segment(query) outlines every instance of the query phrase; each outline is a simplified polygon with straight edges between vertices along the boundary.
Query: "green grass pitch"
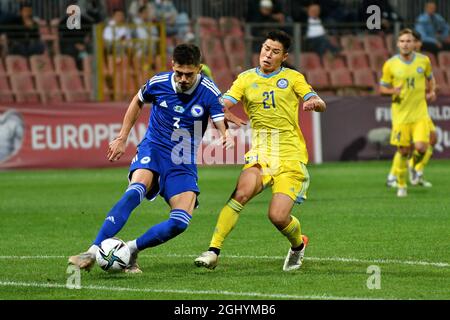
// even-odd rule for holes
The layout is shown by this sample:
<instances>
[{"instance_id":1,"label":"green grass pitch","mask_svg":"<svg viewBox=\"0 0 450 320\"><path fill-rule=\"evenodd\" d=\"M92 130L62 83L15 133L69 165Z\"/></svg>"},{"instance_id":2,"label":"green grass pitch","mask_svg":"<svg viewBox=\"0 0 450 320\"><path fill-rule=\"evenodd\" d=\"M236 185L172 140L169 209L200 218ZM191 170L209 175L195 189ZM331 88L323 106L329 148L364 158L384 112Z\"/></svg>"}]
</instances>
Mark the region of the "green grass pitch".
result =
<instances>
[{"instance_id":1,"label":"green grass pitch","mask_svg":"<svg viewBox=\"0 0 450 320\"><path fill-rule=\"evenodd\" d=\"M282 272L282 266L289 244L266 218L271 192L267 190L251 201L245 208L235 229L225 243L218 267L213 271L195 267L193 259L207 248L219 211L230 195L240 171L240 167L199 167L200 203L186 232L165 244L141 253L140 264L144 273L139 275L109 274L96 267L89 273L81 272L81 289L70 289L65 285L72 274L67 272L67 257L85 250L91 243L111 206L118 200L126 187L127 168L82 170L8 171L0 172L0 299L272 299L450 299L450 187L449 176L450 160L432 160L426 170L426 178L434 183L432 188L410 187L407 199L397 199L394 189L389 189L383 184L390 165L387 161L371 162L335 163L309 166L311 181L307 202L293 209L293 214L300 218L303 232L311 238L302 268L296 272ZM125 240L133 239L158 222L167 219L169 208L159 197L155 202L145 202L136 210L118 236ZM369 265L379 269L380 288L369 289L367 284L376 284Z\"/></svg>"}]
</instances>

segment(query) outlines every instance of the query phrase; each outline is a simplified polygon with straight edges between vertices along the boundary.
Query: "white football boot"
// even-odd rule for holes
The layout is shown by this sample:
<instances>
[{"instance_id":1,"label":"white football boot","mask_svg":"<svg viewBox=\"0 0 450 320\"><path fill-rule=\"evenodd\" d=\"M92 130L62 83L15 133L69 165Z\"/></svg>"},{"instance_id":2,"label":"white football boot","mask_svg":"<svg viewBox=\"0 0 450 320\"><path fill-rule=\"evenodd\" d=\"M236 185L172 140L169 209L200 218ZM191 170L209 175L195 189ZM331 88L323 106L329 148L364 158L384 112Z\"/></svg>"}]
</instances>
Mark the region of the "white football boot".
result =
<instances>
[{"instance_id":1,"label":"white football boot","mask_svg":"<svg viewBox=\"0 0 450 320\"><path fill-rule=\"evenodd\" d=\"M205 251L207 252L203 252L200 256L196 258L194 262L197 267L204 267L210 269L215 269L218 263L218 256L215 252L211 251Z\"/></svg>"},{"instance_id":2,"label":"white football boot","mask_svg":"<svg viewBox=\"0 0 450 320\"><path fill-rule=\"evenodd\" d=\"M407 188L405 187L399 187L397 190L397 197L406 197L407 195Z\"/></svg>"},{"instance_id":3,"label":"white football boot","mask_svg":"<svg viewBox=\"0 0 450 320\"><path fill-rule=\"evenodd\" d=\"M300 250L295 251L290 248L286 257L283 268L283 271L290 271L298 269L301 267L303 261L305 250L309 241L308 237L306 235L302 235L303 243L304 245L302 249Z\"/></svg>"}]
</instances>

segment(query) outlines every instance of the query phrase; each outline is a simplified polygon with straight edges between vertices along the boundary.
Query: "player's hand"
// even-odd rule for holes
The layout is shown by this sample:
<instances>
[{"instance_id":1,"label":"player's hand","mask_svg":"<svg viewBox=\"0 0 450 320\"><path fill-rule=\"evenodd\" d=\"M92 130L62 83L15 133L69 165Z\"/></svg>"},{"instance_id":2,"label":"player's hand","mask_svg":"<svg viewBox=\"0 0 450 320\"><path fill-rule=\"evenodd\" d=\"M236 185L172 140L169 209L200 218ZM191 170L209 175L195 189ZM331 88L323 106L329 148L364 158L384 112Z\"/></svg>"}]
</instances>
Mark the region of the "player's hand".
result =
<instances>
[{"instance_id":1,"label":"player's hand","mask_svg":"<svg viewBox=\"0 0 450 320\"><path fill-rule=\"evenodd\" d=\"M427 101L434 102L436 99L436 93L433 91L426 94L426 99Z\"/></svg>"},{"instance_id":2,"label":"player's hand","mask_svg":"<svg viewBox=\"0 0 450 320\"><path fill-rule=\"evenodd\" d=\"M125 152L126 146L126 142L124 139L120 138L115 138L114 140L109 143L109 145L107 155L108 160L112 162L119 160L121 157Z\"/></svg>"},{"instance_id":3,"label":"player's hand","mask_svg":"<svg viewBox=\"0 0 450 320\"><path fill-rule=\"evenodd\" d=\"M306 111L323 111L324 109L324 101L318 97L317 96L313 96L315 97L312 97L303 103L303 110Z\"/></svg>"},{"instance_id":4,"label":"player's hand","mask_svg":"<svg viewBox=\"0 0 450 320\"><path fill-rule=\"evenodd\" d=\"M400 87L394 87L393 90L393 95L400 95L402 88L402 86L398 86Z\"/></svg>"},{"instance_id":5,"label":"player's hand","mask_svg":"<svg viewBox=\"0 0 450 320\"><path fill-rule=\"evenodd\" d=\"M228 129L226 132L225 130L225 136L222 137L222 146L227 150L231 149L233 148L235 144L234 141L234 137L230 134L229 133Z\"/></svg>"},{"instance_id":6,"label":"player's hand","mask_svg":"<svg viewBox=\"0 0 450 320\"><path fill-rule=\"evenodd\" d=\"M228 121L233 123L239 127L242 125L246 125L247 124L246 121L236 116L230 111L225 109L224 111L225 123L229 122Z\"/></svg>"}]
</instances>

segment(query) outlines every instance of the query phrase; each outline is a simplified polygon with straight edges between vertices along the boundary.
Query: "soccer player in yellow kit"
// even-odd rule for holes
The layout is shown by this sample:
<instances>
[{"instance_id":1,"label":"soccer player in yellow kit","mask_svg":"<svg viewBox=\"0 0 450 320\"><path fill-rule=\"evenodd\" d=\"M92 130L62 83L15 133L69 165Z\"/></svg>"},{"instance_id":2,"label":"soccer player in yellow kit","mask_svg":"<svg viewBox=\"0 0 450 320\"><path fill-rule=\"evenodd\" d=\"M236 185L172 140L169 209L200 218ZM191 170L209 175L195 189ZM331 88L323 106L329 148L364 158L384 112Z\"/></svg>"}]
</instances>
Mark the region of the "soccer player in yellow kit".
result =
<instances>
[{"instance_id":1,"label":"soccer player in yellow kit","mask_svg":"<svg viewBox=\"0 0 450 320\"><path fill-rule=\"evenodd\" d=\"M410 145L414 141L414 148L412 152L412 162L413 167L422 160L429 144L430 130L426 98L426 85L428 80L431 92L435 91L431 65L428 57L414 51L415 47L413 32L411 29L403 29L399 34L397 43L400 53L386 61L383 67L383 73L380 82L380 93L392 96L392 104L391 108L392 118L391 144L397 146L397 151L393 159L394 173L397 178L397 196L402 197L407 196L407 186L406 182L408 157L410 153Z\"/></svg>"},{"instance_id":2,"label":"soccer player in yellow kit","mask_svg":"<svg viewBox=\"0 0 450 320\"><path fill-rule=\"evenodd\" d=\"M308 156L304 138L298 124L298 107L300 98L304 101L303 110L322 112L327 108L324 101L317 95L300 72L280 66L287 58L291 40L285 32L276 30L268 33L260 52L259 67L248 70L240 74L231 87L223 96L225 113L239 101L243 102L245 111L249 117L252 130L252 148L245 156L245 164L238 180L237 185L227 203L220 212L210 245L208 250L195 259L195 265L213 269L217 266L218 259L224 240L234 227L245 204L267 187L272 186L272 197L269 207L268 216L272 224L290 241L290 248L282 270L288 271L300 268L308 240L306 236L302 235L299 220L290 213L295 203L302 203L306 198L306 194L309 184L309 175L306 167Z\"/></svg>"},{"instance_id":3,"label":"soccer player in yellow kit","mask_svg":"<svg viewBox=\"0 0 450 320\"><path fill-rule=\"evenodd\" d=\"M433 148L437 141L436 128L430 116L428 120L430 128L430 138L428 147L422 159L419 163L413 164L413 157L410 157L408 164L410 183L413 185L418 185L426 187L432 187L431 183L423 178L423 172L425 167L428 163L431 157L433 152ZM387 178L386 184L390 187L397 187L397 178L394 172L395 171L394 162L392 163L391 169ZM426 100L432 102L436 100L436 92L434 91L436 88L435 79L434 77L430 79L430 89L426 95ZM421 52L422 43L421 36L417 31L413 30L413 34L416 52Z\"/></svg>"}]
</instances>

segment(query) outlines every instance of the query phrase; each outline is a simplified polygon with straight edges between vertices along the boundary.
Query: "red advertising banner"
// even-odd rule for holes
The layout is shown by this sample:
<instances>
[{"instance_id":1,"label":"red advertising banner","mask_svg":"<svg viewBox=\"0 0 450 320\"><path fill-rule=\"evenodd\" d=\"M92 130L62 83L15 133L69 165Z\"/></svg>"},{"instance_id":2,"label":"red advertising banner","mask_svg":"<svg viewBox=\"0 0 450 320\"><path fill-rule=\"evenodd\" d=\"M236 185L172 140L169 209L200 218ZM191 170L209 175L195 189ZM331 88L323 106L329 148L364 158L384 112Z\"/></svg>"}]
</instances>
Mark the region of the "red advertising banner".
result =
<instances>
[{"instance_id":1,"label":"red advertising banner","mask_svg":"<svg viewBox=\"0 0 450 320\"><path fill-rule=\"evenodd\" d=\"M128 166L135 154L137 146L144 136L147 129L150 112L150 108L146 106L132 130L127 142L127 150L119 161L112 163L107 160L106 155L109 142L118 135L128 103L64 103L51 105L16 104L8 106L0 104L0 169L27 168L82 168L93 167ZM251 133L249 124L238 129L231 123L230 132L235 138L235 147L230 150L224 150L218 140L218 132L210 125L205 133L202 144L198 152L198 164L242 164L244 160L244 154L249 150L251 142ZM308 148L312 151L312 127L310 114L301 112L301 122L303 132L308 142ZM240 105L233 108L235 114L247 120L247 118Z\"/></svg>"},{"instance_id":2,"label":"red advertising banner","mask_svg":"<svg viewBox=\"0 0 450 320\"><path fill-rule=\"evenodd\" d=\"M391 128L391 119L390 98L382 97L326 97L327 111L321 115L322 149L324 161L366 160L383 158L387 159L391 158L396 149L389 144L389 136ZM450 97L440 97L434 102L429 104L428 108L430 116L435 124L437 136L437 143L434 148L433 158L450 158Z\"/></svg>"}]
</instances>

